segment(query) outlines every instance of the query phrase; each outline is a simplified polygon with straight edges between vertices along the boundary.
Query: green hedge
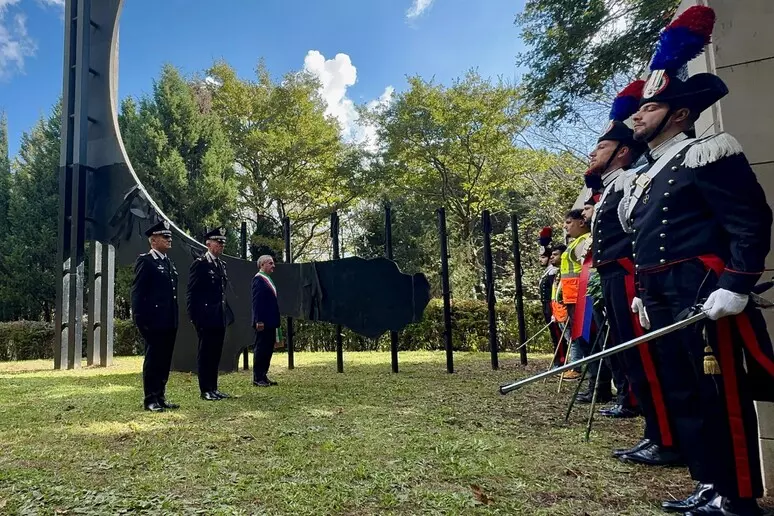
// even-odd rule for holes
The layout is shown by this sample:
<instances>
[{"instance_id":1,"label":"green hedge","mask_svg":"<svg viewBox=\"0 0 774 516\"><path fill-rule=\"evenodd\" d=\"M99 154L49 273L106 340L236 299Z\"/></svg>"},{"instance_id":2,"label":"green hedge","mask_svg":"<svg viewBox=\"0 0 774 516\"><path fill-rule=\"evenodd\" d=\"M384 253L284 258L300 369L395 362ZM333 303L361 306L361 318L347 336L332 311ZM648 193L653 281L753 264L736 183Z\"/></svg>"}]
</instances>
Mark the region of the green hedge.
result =
<instances>
[{"instance_id":1,"label":"green hedge","mask_svg":"<svg viewBox=\"0 0 774 516\"><path fill-rule=\"evenodd\" d=\"M0 361L4 361L53 358L54 342L54 329L51 323L27 321L0 322ZM455 301L452 305L453 348L458 351L488 351L488 315L486 303L479 301ZM399 350L444 350L443 329L443 306L440 300L434 299L430 303L421 322L410 325L400 333ZM298 351L335 351L335 328L332 324L304 321L294 321L294 348ZM518 322L513 304L499 303L496 310L498 326L498 349L502 351L515 349L518 345ZM137 355L142 354L144 347L139 331L131 321L116 319L115 323L114 352L116 356ZM388 351L390 346L389 334L375 340L365 338L345 329L343 333L343 342L345 351ZM528 338L544 326L540 305L536 302L527 302L524 307ZM529 351L546 352L552 349L547 335L530 343ZM84 337L84 353L86 348Z\"/></svg>"},{"instance_id":2,"label":"green hedge","mask_svg":"<svg viewBox=\"0 0 774 516\"><path fill-rule=\"evenodd\" d=\"M453 348L458 351L489 351L488 314L486 303L481 301L453 301L452 306L452 324ZM421 322L410 325L400 333L399 349L403 351L420 350L444 350L443 329L443 302L438 299L433 299L428 306ZM335 332L334 325L304 321L294 321L294 346L295 350L318 351L335 351ZM518 323L514 306L509 303L501 303L496 306L498 333L498 349L502 351L513 350L518 346ZM377 340L368 339L345 329L343 333L343 348L348 351L388 351L390 347L390 339L388 333ZM528 338L545 325L539 302L525 302L525 319ZM547 352L552 349L547 333L530 343L528 351Z\"/></svg>"},{"instance_id":3,"label":"green hedge","mask_svg":"<svg viewBox=\"0 0 774 516\"><path fill-rule=\"evenodd\" d=\"M0 322L0 361L8 361L53 358L54 348L54 329L53 324L31 321Z\"/></svg>"},{"instance_id":4,"label":"green hedge","mask_svg":"<svg viewBox=\"0 0 774 516\"><path fill-rule=\"evenodd\" d=\"M54 359L54 325L50 323L31 321L15 321L13 322L0 322L0 361L7 361L41 359ZM132 321L116 319L114 323L115 332L114 341L114 354L120 356L138 355L143 353L144 346L138 330ZM86 347L86 335L84 332L82 349L85 357Z\"/></svg>"}]
</instances>

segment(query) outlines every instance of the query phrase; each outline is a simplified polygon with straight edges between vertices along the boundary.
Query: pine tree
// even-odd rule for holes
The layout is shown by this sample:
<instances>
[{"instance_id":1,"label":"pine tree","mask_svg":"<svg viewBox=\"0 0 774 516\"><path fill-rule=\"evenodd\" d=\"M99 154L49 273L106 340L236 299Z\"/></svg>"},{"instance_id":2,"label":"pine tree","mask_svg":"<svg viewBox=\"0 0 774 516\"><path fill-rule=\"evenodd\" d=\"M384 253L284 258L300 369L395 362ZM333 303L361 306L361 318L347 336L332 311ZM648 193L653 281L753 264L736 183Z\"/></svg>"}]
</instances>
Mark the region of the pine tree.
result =
<instances>
[{"instance_id":1,"label":"pine tree","mask_svg":"<svg viewBox=\"0 0 774 516\"><path fill-rule=\"evenodd\" d=\"M8 230L8 208L10 195L11 179L10 163L8 151L8 142L7 119L5 113L0 114L0 234L6 235ZM7 285L7 274L6 256L7 250L0 248L0 320L7 320L10 316L13 310L8 302Z\"/></svg>"},{"instance_id":2,"label":"pine tree","mask_svg":"<svg viewBox=\"0 0 774 516\"><path fill-rule=\"evenodd\" d=\"M177 69L167 65L154 85L153 95L142 99L138 102L130 98L123 102L119 121L126 148L133 167L152 196L171 219L195 238L201 238L207 230L221 225L233 226L235 222L237 191L234 168L233 152L218 120L209 110L206 90L195 88L196 84L185 80Z\"/></svg>"},{"instance_id":3,"label":"pine tree","mask_svg":"<svg viewBox=\"0 0 774 516\"><path fill-rule=\"evenodd\" d=\"M14 319L52 320L55 303L55 287L57 247L57 229L59 198L58 175L60 148L61 102L53 108L50 117L39 121L31 132L23 134L19 154L14 164L9 201L5 264L7 268L4 299L12 309L12 314L4 314Z\"/></svg>"}]
</instances>

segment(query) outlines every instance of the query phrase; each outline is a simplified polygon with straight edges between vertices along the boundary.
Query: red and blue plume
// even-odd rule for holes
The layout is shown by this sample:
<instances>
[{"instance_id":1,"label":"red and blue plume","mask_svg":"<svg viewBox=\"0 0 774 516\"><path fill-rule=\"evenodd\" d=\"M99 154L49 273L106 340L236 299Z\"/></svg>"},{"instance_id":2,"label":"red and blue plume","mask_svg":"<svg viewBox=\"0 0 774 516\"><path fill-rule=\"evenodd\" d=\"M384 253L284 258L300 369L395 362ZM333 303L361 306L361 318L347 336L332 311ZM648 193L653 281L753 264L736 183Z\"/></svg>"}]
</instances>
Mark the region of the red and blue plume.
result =
<instances>
[{"instance_id":1,"label":"red and blue plume","mask_svg":"<svg viewBox=\"0 0 774 516\"><path fill-rule=\"evenodd\" d=\"M669 24L661 33L655 54L650 65L650 70L662 70L673 71L678 69L700 54L708 43L709 44L715 21L715 14L712 8L697 5L689 8Z\"/></svg>"},{"instance_id":2,"label":"red and blue plume","mask_svg":"<svg viewBox=\"0 0 774 516\"><path fill-rule=\"evenodd\" d=\"M635 80L619 92L614 101L610 113L610 119L614 121L618 121L622 122L628 119L638 110L640 100L642 96L645 84L645 80Z\"/></svg>"},{"instance_id":3,"label":"red and blue plume","mask_svg":"<svg viewBox=\"0 0 774 516\"><path fill-rule=\"evenodd\" d=\"M552 227L544 227L540 232L538 242L540 246L546 246L550 245L552 237Z\"/></svg>"}]
</instances>

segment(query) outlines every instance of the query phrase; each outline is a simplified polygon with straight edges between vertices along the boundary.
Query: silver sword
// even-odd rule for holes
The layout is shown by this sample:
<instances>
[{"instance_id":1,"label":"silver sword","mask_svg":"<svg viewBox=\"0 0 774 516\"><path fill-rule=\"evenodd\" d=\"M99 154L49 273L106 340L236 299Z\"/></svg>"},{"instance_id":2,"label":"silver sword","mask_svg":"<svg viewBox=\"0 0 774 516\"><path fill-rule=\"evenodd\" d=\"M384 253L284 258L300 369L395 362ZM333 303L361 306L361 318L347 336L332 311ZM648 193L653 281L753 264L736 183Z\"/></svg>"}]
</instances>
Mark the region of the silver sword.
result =
<instances>
[{"instance_id":1,"label":"silver sword","mask_svg":"<svg viewBox=\"0 0 774 516\"><path fill-rule=\"evenodd\" d=\"M524 347L530 342L538 336L549 327L552 323L553 322L550 322L536 332L533 336L528 339L522 344L517 347L514 351L514 352L518 351Z\"/></svg>"},{"instance_id":2,"label":"silver sword","mask_svg":"<svg viewBox=\"0 0 774 516\"><path fill-rule=\"evenodd\" d=\"M613 347L589 356L582 359L510 384L500 386L499 391L503 395L539 380L579 367L585 364L597 361L644 343L684 328L707 318L707 314L704 310L699 312L684 319L667 326Z\"/></svg>"}]
</instances>

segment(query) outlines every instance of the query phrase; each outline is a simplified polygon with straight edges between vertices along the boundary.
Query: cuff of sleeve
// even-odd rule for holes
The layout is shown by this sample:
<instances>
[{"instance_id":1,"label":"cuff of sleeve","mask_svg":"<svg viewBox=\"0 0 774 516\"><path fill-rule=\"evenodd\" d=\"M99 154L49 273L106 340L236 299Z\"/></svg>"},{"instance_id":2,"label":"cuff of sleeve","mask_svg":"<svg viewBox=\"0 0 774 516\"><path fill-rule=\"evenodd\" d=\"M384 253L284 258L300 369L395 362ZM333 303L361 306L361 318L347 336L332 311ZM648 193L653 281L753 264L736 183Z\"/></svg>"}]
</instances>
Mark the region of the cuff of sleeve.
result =
<instances>
[{"instance_id":1,"label":"cuff of sleeve","mask_svg":"<svg viewBox=\"0 0 774 516\"><path fill-rule=\"evenodd\" d=\"M754 273L740 272L727 269L721 274L716 287L721 288L740 294L748 295L751 291L758 281L762 273Z\"/></svg>"}]
</instances>

